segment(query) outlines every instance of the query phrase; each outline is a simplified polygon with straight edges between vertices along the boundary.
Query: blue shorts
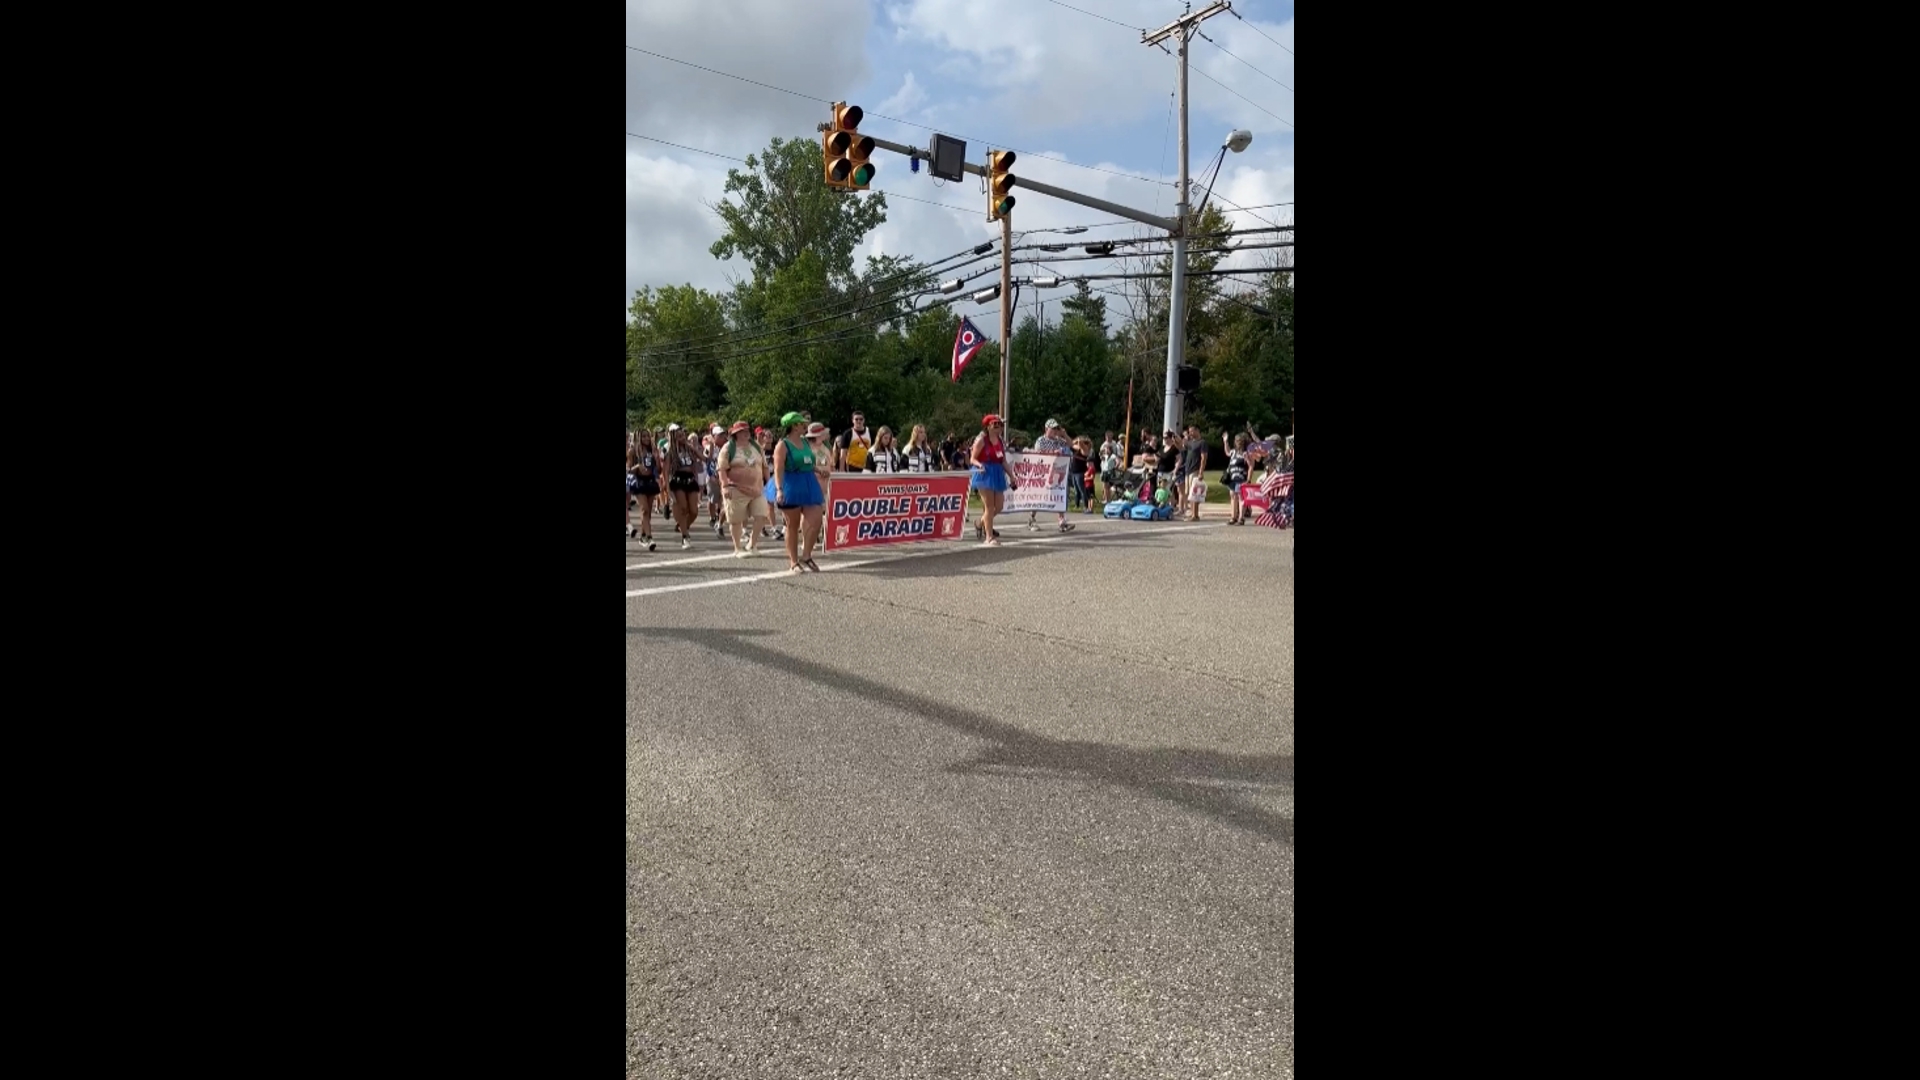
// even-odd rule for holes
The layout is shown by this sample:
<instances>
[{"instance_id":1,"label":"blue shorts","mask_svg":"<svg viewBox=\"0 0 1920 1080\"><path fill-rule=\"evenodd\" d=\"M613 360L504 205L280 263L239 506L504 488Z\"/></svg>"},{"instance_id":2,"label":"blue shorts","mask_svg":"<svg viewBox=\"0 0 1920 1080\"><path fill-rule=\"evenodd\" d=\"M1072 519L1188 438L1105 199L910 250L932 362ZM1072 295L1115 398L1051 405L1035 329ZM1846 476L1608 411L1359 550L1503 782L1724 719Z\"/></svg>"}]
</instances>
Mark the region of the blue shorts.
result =
<instances>
[{"instance_id":1,"label":"blue shorts","mask_svg":"<svg viewBox=\"0 0 1920 1080\"><path fill-rule=\"evenodd\" d=\"M811 470L803 472L791 472L786 475L784 485L785 499L778 504L781 509L800 509L824 505L825 498L817 477Z\"/></svg>"},{"instance_id":2,"label":"blue shorts","mask_svg":"<svg viewBox=\"0 0 1920 1080\"><path fill-rule=\"evenodd\" d=\"M998 463L991 463L972 469L971 486L974 490L997 492L1005 492L1008 488L1007 477L1004 466Z\"/></svg>"}]
</instances>

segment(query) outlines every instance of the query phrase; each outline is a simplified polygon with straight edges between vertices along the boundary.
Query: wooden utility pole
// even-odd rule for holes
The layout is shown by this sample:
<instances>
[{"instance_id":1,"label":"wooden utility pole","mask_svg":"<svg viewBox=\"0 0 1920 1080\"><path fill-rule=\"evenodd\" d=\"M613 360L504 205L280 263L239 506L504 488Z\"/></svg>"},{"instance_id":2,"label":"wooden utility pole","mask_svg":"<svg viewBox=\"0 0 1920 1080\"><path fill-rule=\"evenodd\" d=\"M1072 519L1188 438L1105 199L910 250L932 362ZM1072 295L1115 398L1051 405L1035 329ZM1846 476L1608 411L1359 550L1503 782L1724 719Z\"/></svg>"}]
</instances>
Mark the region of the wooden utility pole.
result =
<instances>
[{"instance_id":1,"label":"wooden utility pole","mask_svg":"<svg viewBox=\"0 0 1920 1080\"><path fill-rule=\"evenodd\" d=\"M1002 226L1002 264L1000 294L1001 308L1001 366L998 405L999 414L1007 426L1012 426L1007 419L1009 405L1010 363L1012 332L1012 320L1011 243L1012 235L1010 213L1000 214L1000 222Z\"/></svg>"}]
</instances>

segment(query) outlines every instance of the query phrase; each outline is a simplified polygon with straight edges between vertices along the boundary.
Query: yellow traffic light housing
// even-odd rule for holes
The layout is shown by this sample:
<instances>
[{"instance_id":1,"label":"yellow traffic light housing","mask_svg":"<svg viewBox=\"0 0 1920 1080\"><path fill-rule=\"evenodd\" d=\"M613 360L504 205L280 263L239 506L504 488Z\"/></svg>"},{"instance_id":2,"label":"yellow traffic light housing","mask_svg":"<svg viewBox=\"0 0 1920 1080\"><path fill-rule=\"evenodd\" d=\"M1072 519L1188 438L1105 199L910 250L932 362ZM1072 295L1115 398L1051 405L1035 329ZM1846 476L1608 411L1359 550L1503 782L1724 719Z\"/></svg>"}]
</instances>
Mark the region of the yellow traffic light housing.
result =
<instances>
[{"instance_id":1,"label":"yellow traffic light housing","mask_svg":"<svg viewBox=\"0 0 1920 1080\"><path fill-rule=\"evenodd\" d=\"M864 115L860 106L838 102L833 104L833 120L823 135L823 165L827 186L843 190L866 190L876 170L869 160L875 146L872 138L858 134L857 128Z\"/></svg>"},{"instance_id":2,"label":"yellow traffic light housing","mask_svg":"<svg viewBox=\"0 0 1920 1080\"><path fill-rule=\"evenodd\" d=\"M989 151L987 155L988 163L988 221L996 221L1010 214L1016 202L1010 191L1017 183L1010 170L1017 158L1013 151Z\"/></svg>"},{"instance_id":3,"label":"yellow traffic light housing","mask_svg":"<svg viewBox=\"0 0 1920 1080\"><path fill-rule=\"evenodd\" d=\"M849 186L853 190L867 190L876 170L870 160L875 144L873 138L854 133L847 157L852 167Z\"/></svg>"}]
</instances>

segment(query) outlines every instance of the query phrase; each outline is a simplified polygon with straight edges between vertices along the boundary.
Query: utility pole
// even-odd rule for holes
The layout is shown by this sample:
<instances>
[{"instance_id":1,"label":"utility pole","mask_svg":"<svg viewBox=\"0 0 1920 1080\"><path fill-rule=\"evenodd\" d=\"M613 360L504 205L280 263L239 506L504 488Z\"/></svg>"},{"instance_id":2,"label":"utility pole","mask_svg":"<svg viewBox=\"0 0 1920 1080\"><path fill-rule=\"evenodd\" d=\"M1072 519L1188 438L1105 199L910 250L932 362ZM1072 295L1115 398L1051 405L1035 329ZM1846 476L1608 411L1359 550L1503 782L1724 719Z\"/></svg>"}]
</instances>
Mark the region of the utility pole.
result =
<instances>
[{"instance_id":1,"label":"utility pole","mask_svg":"<svg viewBox=\"0 0 1920 1080\"><path fill-rule=\"evenodd\" d=\"M1012 425L1007 419L1009 401L1010 371L1010 359L1012 335L1012 289L1011 270L1012 262L1010 213L999 216L1002 227L1002 263L1000 297L1001 335L1001 364L999 400L999 413L1007 427Z\"/></svg>"},{"instance_id":2,"label":"utility pole","mask_svg":"<svg viewBox=\"0 0 1920 1080\"><path fill-rule=\"evenodd\" d=\"M1176 219L1181 225L1173 233L1168 346L1163 423L1163 431L1179 431L1182 407L1177 375L1184 359L1186 272L1186 239L1189 190L1188 67L1190 39L1198 25L1207 18L1230 10L1230 1L1222 0L1196 13L1191 11L1152 34L1143 33L1142 44L1157 45L1168 37L1178 36L1179 160Z\"/></svg>"}]
</instances>

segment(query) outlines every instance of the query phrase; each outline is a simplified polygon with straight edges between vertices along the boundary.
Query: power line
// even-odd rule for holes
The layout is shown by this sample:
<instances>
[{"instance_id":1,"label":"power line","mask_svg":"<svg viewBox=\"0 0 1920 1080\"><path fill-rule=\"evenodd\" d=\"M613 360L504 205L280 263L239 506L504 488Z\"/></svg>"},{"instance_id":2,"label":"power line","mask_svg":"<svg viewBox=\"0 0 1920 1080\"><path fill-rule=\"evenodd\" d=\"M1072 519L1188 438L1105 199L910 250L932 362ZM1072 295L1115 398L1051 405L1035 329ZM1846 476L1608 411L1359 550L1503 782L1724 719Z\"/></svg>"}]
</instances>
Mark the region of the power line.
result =
<instances>
[{"instance_id":1,"label":"power line","mask_svg":"<svg viewBox=\"0 0 1920 1080\"><path fill-rule=\"evenodd\" d=\"M1129 25L1095 13L1063 3L1058 0L1047 0L1058 6L1132 30L1138 30L1144 33L1144 28Z\"/></svg>"},{"instance_id":2,"label":"power line","mask_svg":"<svg viewBox=\"0 0 1920 1080\"><path fill-rule=\"evenodd\" d=\"M883 295L899 298L915 287L913 279L925 275L936 275L995 256L995 251L979 252L977 245L955 254L869 281L859 283L869 291L865 297L840 297L805 306L790 315L790 319L825 313L831 308L842 309L829 315L828 319L849 315L858 310L862 301L871 300ZM648 348L648 354L687 352L698 349L715 348L785 332L806 324L788 324L741 337L738 331L728 330L708 335L694 334L672 342L657 342ZM987 271L961 278L963 282L981 276ZM879 286L900 283L896 288L882 290ZM954 265L954 261L970 254L975 256Z\"/></svg>"},{"instance_id":3,"label":"power line","mask_svg":"<svg viewBox=\"0 0 1920 1080\"><path fill-rule=\"evenodd\" d=\"M1266 204L1259 204L1251 208L1241 207L1217 193L1215 195L1236 209L1227 212L1246 212L1250 213L1255 210L1295 205L1291 201ZM1123 219L1117 219L1112 221L1090 223L1080 227L1089 228L1098 228L1124 226L1139 226L1139 222ZM1265 218L1258 218L1271 224L1276 224ZM1123 241L1112 241L1118 243Z\"/></svg>"},{"instance_id":4,"label":"power line","mask_svg":"<svg viewBox=\"0 0 1920 1080\"><path fill-rule=\"evenodd\" d=\"M1191 69L1193 73L1198 74L1227 90L1231 93L1278 120L1291 128L1295 126L1292 122L1288 121L1255 102L1229 87L1208 75L1201 69L1195 67Z\"/></svg>"},{"instance_id":5,"label":"power line","mask_svg":"<svg viewBox=\"0 0 1920 1080\"><path fill-rule=\"evenodd\" d=\"M1163 256L1170 255L1169 251L1156 251L1131 252L1074 256L1056 256L1049 261L1082 261L1139 257ZM1294 247L1293 241L1278 243L1244 245L1212 251L1192 253L1200 255L1210 255L1217 254L1223 257L1241 251L1261 250ZM1041 265L1040 261L1035 259L1014 259L1012 265Z\"/></svg>"},{"instance_id":6,"label":"power line","mask_svg":"<svg viewBox=\"0 0 1920 1080\"><path fill-rule=\"evenodd\" d=\"M1229 212L1243 212L1251 214L1254 209L1266 208L1262 206L1257 206L1253 208L1242 207L1228 198L1223 194L1217 196L1229 206L1234 208L1234 211L1222 211L1223 214ZM1270 225L1278 224L1270 219L1257 214L1253 214L1256 220L1263 221ZM1265 204L1269 206L1284 206L1293 204L1285 203Z\"/></svg>"},{"instance_id":7,"label":"power line","mask_svg":"<svg viewBox=\"0 0 1920 1080\"><path fill-rule=\"evenodd\" d=\"M1236 11L1229 8L1228 11L1245 24L1290 55L1294 55L1294 51L1260 30L1258 26L1248 21Z\"/></svg>"},{"instance_id":8,"label":"power line","mask_svg":"<svg viewBox=\"0 0 1920 1080\"><path fill-rule=\"evenodd\" d=\"M726 160L744 163L744 159L729 155L717 153L666 141L644 135L628 132L629 137L655 142L664 145L719 158Z\"/></svg>"},{"instance_id":9,"label":"power line","mask_svg":"<svg viewBox=\"0 0 1920 1080\"><path fill-rule=\"evenodd\" d=\"M785 93L811 101L823 101L831 104L834 99L804 94L696 64L626 44L629 50L715 74ZM954 138L970 142L982 142L1013 151L1017 154L1138 180L1150 183L1161 183L1149 178L1034 153L989 140L980 140L971 136L955 134ZM912 121L869 112L864 114L875 118L939 133L939 129Z\"/></svg>"},{"instance_id":10,"label":"power line","mask_svg":"<svg viewBox=\"0 0 1920 1080\"><path fill-rule=\"evenodd\" d=\"M951 204L904 195L896 191L876 188L871 190L879 194L921 203L928 205L967 212L977 212L980 207L964 207L957 204Z\"/></svg>"},{"instance_id":11,"label":"power line","mask_svg":"<svg viewBox=\"0 0 1920 1080\"><path fill-rule=\"evenodd\" d=\"M1168 110L1163 126L1163 149L1159 167L1161 183L1165 183L1165 167L1170 129L1170 122L1177 91L1170 91ZM1157 191L1153 213L1157 218L1162 193Z\"/></svg>"},{"instance_id":12,"label":"power line","mask_svg":"<svg viewBox=\"0 0 1920 1080\"><path fill-rule=\"evenodd\" d=\"M1255 274L1292 274L1295 268L1289 267L1263 267L1236 269L1186 270L1186 276L1209 276ZM1122 273L1114 274L1078 275L1071 280L1103 280L1161 278L1166 278L1170 275L1164 273Z\"/></svg>"},{"instance_id":13,"label":"power line","mask_svg":"<svg viewBox=\"0 0 1920 1080\"><path fill-rule=\"evenodd\" d=\"M1262 71L1248 62L1228 50L1200 31L1200 36L1222 52L1247 66L1254 71L1290 92L1294 92L1294 88L1290 87Z\"/></svg>"}]
</instances>

